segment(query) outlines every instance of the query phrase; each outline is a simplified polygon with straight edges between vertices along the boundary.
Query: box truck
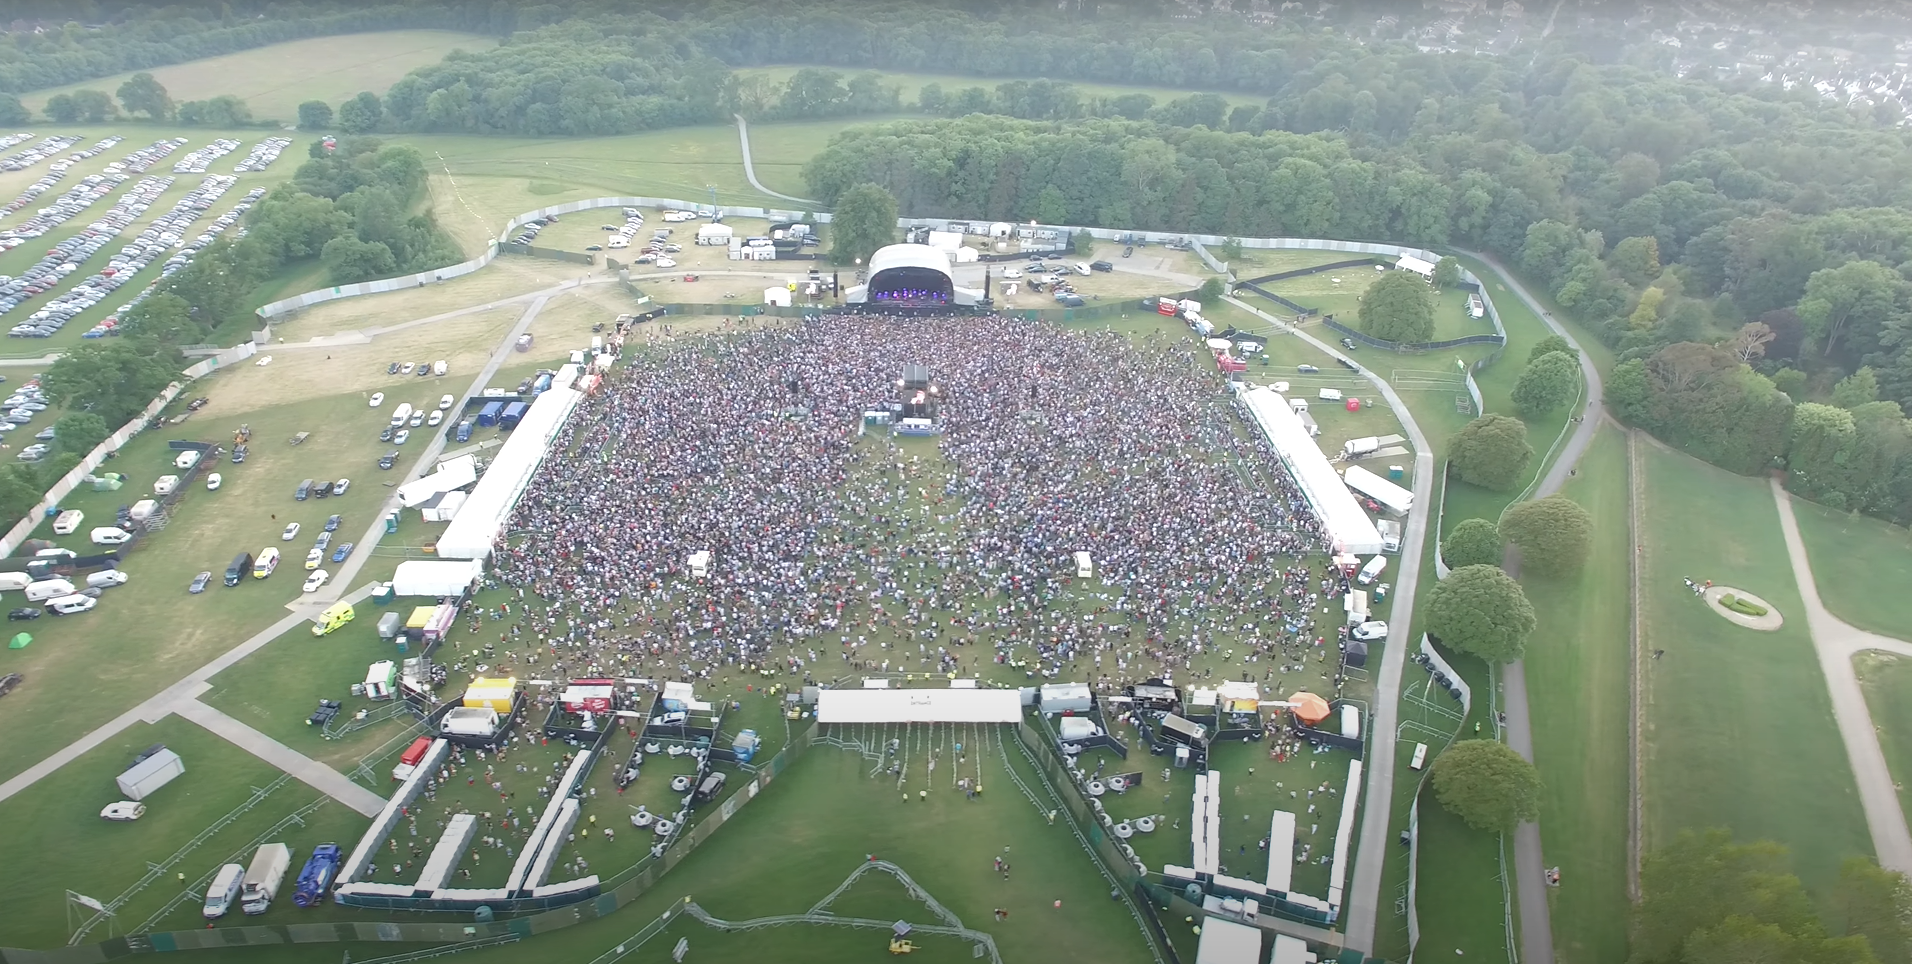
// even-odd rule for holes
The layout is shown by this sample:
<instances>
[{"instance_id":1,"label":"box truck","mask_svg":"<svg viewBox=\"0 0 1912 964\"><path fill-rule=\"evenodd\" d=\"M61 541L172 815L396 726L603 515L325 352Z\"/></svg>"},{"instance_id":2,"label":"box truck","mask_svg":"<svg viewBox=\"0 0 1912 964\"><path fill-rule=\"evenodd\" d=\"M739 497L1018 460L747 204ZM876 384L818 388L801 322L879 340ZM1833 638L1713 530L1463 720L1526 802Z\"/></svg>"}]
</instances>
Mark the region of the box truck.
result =
<instances>
[{"instance_id":1,"label":"box truck","mask_svg":"<svg viewBox=\"0 0 1912 964\"><path fill-rule=\"evenodd\" d=\"M430 750L433 740L429 737L418 737L402 754L398 765L394 767L392 774L393 782L402 782L410 777Z\"/></svg>"},{"instance_id":2,"label":"box truck","mask_svg":"<svg viewBox=\"0 0 1912 964\"><path fill-rule=\"evenodd\" d=\"M528 408L524 402L513 402L506 406L500 417L500 427L507 430L513 429L518 425Z\"/></svg>"},{"instance_id":3,"label":"box truck","mask_svg":"<svg viewBox=\"0 0 1912 964\"><path fill-rule=\"evenodd\" d=\"M1379 437L1364 437L1349 440L1344 443L1341 455L1343 459L1359 458L1364 457L1378 450L1380 446Z\"/></svg>"},{"instance_id":4,"label":"box truck","mask_svg":"<svg viewBox=\"0 0 1912 964\"><path fill-rule=\"evenodd\" d=\"M1384 551L1391 552L1399 552L1401 547L1402 527L1398 521L1392 520L1380 520L1376 522L1376 527L1381 536Z\"/></svg>"},{"instance_id":5,"label":"box truck","mask_svg":"<svg viewBox=\"0 0 1912 964\"><path fill-rule=\"evenodd\" d=\"M289 868L292 853L284 843L263 844L255 853L243 879L241 896L243 913L247 915L260 915L268 910Z\"/></svg>"},{"instance_id":6,"label":"box truck","mask_svg":"<svg viewBox=\"0 0 1912 964\"><path fill-rule=\"evenodd\" d=\"M478 426L487 427L495 425L505 406L503 402L493 401L485 404L480 410L478 417Z\"/></svg>"}]
</instances>

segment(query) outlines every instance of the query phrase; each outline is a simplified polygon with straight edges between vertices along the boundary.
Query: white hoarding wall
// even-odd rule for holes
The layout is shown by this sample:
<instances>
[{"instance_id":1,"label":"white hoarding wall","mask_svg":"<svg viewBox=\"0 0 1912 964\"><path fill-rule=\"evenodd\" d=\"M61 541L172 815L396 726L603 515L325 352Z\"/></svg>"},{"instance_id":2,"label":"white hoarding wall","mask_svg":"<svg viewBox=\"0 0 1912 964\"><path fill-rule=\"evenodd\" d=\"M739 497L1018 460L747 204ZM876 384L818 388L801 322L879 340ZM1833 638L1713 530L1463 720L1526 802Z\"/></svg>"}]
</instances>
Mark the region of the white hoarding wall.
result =
<instances>
[{"instance_id":1,"label":"white hoarding wall","mask_svg":"<svg viewBox=\"0 0 1912 964\"><path fill-rule=\"evenodd\" d=\"M1322 522L1331 541L1346 552L1366 555L1382 552L1381 536L1373 523L1287 402L1280 394L1265 386L1252 389L1237 398L1272 446L1311 508Z\"/></svg>"},{"instance_id":2,"label":"white hoarding wall","mask_svg":"<svg viewBox=\"0 0 1912 964\"><path fill-rule=\"evenodd\" d=\"M553 388L539 396L499 450L482 478L437 543L437 554L444 559L483 559L489 555L506 519L547 455L551 445L584 395L569 388Z\"/></svg>"}]
</instances>

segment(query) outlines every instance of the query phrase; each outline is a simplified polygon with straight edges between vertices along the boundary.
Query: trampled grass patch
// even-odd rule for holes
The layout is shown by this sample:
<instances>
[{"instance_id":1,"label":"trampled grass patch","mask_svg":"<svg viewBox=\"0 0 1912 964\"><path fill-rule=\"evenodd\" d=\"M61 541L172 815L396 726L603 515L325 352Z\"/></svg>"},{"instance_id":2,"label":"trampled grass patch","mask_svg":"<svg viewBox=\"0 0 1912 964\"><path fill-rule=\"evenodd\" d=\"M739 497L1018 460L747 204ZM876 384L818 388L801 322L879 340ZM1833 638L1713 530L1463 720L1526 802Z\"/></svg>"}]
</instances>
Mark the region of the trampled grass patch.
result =
<instances>
[{"instance_id":1,"label":"trampled grass patch","mask_svg":"<svg viewBox=\"0 0 1912 964\"><path fill-rule=\"evenodd\" d=\"M1524 669L1533 707L1534 756L1544 781L1541 827L1548 865L1562 868L1563 884L1554 894L1551 918L1556 949L1562 960L1575 964L1620 960L1626 950L1630 687L1628 483L1625 435L1611 427L1600 430L1562 494L1586 508L1596 521L1592 551L1579 574L1557 578L1526 574L1521 580L1540 622L1527 648Z\"/></svg>"},{"instance_id":2,"label":"trampled grass patch","mask_svg":"<svg viewBox=\"0 0 1912 964\"><path fill-rule=\"evenodd\" d=\"M453 50L477 51L496 45L496 38L454 31L428 30L399 30L304 39L148 70L177 103L231 94L245 100L256 118L296 124L298 104L320 99L334 106L364 90L381 94L415 68L436 63ZM62 87L37 91L22 97L23 103L38 114L51 96L83 89L100 90L112 96L133 71Z\"/></svg>"},{"instance_id":3,"label":"trampled grass patch","mask_svg":"<svg viewBox=\"0 0 1912 964\"><path fill-rule=\"evenodd\" d=\"M1641 649L1647 651L1644 756L1645 849L1650 850L1683 829L1729 827L1740 840L1773 839L1791 848L1793 864L1809 888L1824 893L1844 858L1873 852L1796 591L1768 485L1763 479L1742 478L1655 444L1645 444ZM1727 622L1685 588L1682 577L1747 590L1775 604L1787 622L1776 632L1755 632Z\"/></svg>"},{"instance_id":4,"label":"trampled grass patch","mask_svg":"<svg viewBox=\"0 0 1912 964\"><path fill-rule=\"evenodd\" d=\"M1912 595L1904 591L1906 573L1912 569L1912 531L1877 519L1839 511L1814 503L1794 498L1793 507L1822 601L1834 615L1862 629L1903 639L1912 638Z\"/></svg>"}]
</instances>

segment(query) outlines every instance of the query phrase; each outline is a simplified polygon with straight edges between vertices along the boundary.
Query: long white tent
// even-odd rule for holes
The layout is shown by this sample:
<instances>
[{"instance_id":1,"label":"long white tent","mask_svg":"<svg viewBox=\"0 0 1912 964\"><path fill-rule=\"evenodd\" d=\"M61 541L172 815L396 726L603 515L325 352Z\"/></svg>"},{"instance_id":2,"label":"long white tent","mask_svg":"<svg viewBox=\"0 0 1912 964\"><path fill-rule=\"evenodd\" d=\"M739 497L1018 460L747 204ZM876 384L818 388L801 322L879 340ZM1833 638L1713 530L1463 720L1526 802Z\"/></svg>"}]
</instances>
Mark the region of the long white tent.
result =
<instances>
[{"instance_id":1,"label":"long white tent","mask_svg":"<svg viewBox=\"0 0 1912 964\"><path fill-rule=\"evenodd\" d=\"M437 471L397 487L396 493L402 506L410 508L428 500L434 496L460 488L477 480L476 457L472 455L462 455L440 462Z\"/></svg>"},{"instance_id":2,"label":"long white tent","mask_svg":"<svg viewBox=\"0 0 1912 964\"><path fill-rule=\"evenodd\" d=\"M396 596L448 597L457 599L483 574L483 562L478 560L409 560L398 564L391 584Z\"/></svg>"},{"instance_id":3,"label":"long white tent","mask_svg":"<svg viewBox=\"0 0 1912 964\"><path fill-rule=\"evenodd\" d=\"M1275 450L1315 514L1321 520L1331 541L1344 552L1366 555L1383 551L1380 533L1283 396L1264 385L1239 395L1240 402Z\"/></svg>"},{"instance_id":4,"label":"long white tent","mask_svg":"<svg viewBox=\"0 0 1912 964\"><path fill-rule=\"evenodd\" d=\"M508 438L462 508L437 541L437 554L444 559L484 559L489 555L507 517L530 482L574 409L586 396L569 388L553 388L538 396Z\"/></svg>"},{"instance_id":5,"label":"long white tent","mask_svg":"<svg viewBox=\"0 0 1912 964\"><path fill-rule=\"evenodd\" d=\"M1014 689L828 689L819 691L816 714L818 723L916 723L921 722L1014 723L1020 721L1022 709L1020 692Z\"/></svg>"}]
</instances>

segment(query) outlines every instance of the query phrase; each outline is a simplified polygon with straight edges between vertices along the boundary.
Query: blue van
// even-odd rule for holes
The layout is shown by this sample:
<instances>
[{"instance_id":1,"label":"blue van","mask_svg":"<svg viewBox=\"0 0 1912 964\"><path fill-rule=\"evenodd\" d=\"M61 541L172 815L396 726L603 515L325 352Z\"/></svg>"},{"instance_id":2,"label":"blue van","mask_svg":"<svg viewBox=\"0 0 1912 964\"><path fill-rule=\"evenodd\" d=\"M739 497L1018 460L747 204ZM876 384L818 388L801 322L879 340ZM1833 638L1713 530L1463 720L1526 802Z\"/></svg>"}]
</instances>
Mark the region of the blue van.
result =
<instances>
[{"instance_id":1,"label":"blue van","mask_svg":"<svg viewBox=\"0 0 1912 964\"><path fill-rule=\"evenodd\" d=\"M515 429L529 407L523 402L513 402L505 407L499 419L500 426L506 430Z\"/></svg>"},{"instance_id":2,"label":"blue van","mask_svg":"<svg viewBox=\"0 0 1912 964\"><path fill-rule=\"evenodd\" d=\"M488 427L496 424L500 415L504 408L504 402L493 401L486 404L481 408L478 417L478 425Z\"/></svg>"},{"instance_id":3,"label":"blue van","mask_svg":"<svg viewBox=\"0 0 1912 964\"><path fill-rule=\"evenodd\" d=\"M468 418L459 422L456 428L455 438L458 443L464 443L468 441L472 433L474 426L473 420Z\"/></svg>"}]
</instances>

